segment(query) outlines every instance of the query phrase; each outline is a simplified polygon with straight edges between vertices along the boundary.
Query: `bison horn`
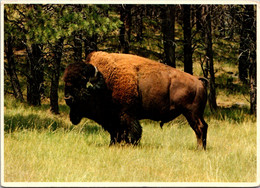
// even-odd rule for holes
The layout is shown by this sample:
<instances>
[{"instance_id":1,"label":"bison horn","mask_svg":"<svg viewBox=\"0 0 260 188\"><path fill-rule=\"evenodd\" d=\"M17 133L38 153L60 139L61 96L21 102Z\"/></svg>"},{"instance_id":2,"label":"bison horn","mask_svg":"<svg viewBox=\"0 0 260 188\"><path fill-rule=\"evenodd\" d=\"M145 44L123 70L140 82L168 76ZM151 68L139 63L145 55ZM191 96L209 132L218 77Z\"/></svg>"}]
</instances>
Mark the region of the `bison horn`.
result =
<instances>
[{"instance_id":1,"label":"bison horn","mask_svg":"<svg viewBox=\"0 0 260 188\"><path fill-rule=\"evenodd\" d=\"M94 65L95 71L94 77L97 77L98 71L97 67L95 66Z\"/></svg>"},{"instance_id":2,"label":"bison horn","mask_svg":"<svg viewBox=\"0 0 260 188\"><path fill-rule=\"evenodd\" d=\"M64 99L65 100L69 100L73 98L70 94L69 96L65 96Z\"/></svg>"},{"instance_id":3,"label":"bison horn","mask_svg":"<svg viewBox=\"0 0 260 188\"><path fill-rule=\"evenodd\" d=\"M99 78L98 73L99 72L97 68L98 67L93 66L95 65L89 64L85 64L85 68L83 74L84 76L84 80L85 78L87 82L86 84L86 88L91 87L93 87L94 83L96 83L97 82Z\"/></svg>"},{"instance_id":4,"label":"bison horn","mask_svg":"<svg viewBox=\"0 0 260 188\"><path fill-rule=\"evenodd\" d=\"M73 97L70 95L65 95L64 100L65 100L67 105L71 105L73 102Z\"/></svg>"},{"instance_id":5,"label":"bison horn","mask_svg":"<svg viewBox=\"0 0 260 188\"><path fill-rule=\"evenodd\" d=\"M98 70L96 66L92 66L96 69L95 70L94 76L89 79L90 84L91 83L95 82L98 78L98 76L97 76L99 71Z\"/></svg>"}]
</instances>

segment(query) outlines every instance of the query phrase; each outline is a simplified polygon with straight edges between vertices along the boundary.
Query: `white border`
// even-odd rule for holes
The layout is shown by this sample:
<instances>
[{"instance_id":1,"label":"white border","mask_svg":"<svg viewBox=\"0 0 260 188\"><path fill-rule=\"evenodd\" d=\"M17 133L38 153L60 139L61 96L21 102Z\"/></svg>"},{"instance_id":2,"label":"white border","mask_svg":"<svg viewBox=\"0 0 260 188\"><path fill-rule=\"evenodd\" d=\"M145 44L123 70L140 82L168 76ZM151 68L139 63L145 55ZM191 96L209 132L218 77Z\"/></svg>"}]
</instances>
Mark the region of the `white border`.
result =
<instances>
[{"instance_id":1,"label":"white border","mask_svg":"<svg viewBox=\"0 0 260 188\"><path fill-rule=\"evenodd\" d=\"M3 186L8 187L245 187L243 188L250 187L255 187L260 185L256 183L222 183L214 182L210 183L204 182L206 183L194 182L175 182L171 183L157 182L44 182L40 183L36 182L24 182L8 183L4 182Z\"/></svg>"},{"instance_id":2,"label":"white border","mask_svg":"<svg viewBox=\"0 0 260 188\"><path fill-rule=\"evenodd\" d=\"M89 0L62 0L58 2L51 0L5 0L1 1L1 2L0 6L1 12L0 29L0 37L1 41L0 48L1 52L0 73L0 108L1 140L1 172L0 170L1 178L1 182L0 186L11 187L78 187L145 187L143 186L150 187L201 187L256 187L260 186L260 126L258 121L258 117L260 117L260 111L258 107L259 106L260 102L260 95L258 90L257 95L257 108L258 108L257 115L257 178L256 182L252 183L223 183L215 182L209 183L205 182L175 182L171 183L157 182L92 182L94 183L86 182L4 182L4 118L4 95L3 97L4 89L4 70L3 72L4 62L4 4L39 4L37 3L46 4L113 4L217 4L256 4L257 6L257 62L260 62L259 50L260 42L260 34L258 30L259 25L260 21L260 0L217 0L213 1L203 0L196 0L195 2L190 0L149 0L149 2L138 0L111 0L107 1L103 0L97 0L93 1ZM257 82L260 82L260 66L257 65Z\"/></svg>"},{"instance_id":3,"label":"white border","mask_svg":"<svg viewBox=\"0 0 260 188\"><path fill-rule=\"evenodd\" d=\"M257 7L257 11L256 18L257 16L256 30L257 28L256 35L256 62L257 80L257 86L256 86L258 91L257 92L257 178L256 182L258 183L258 187L260 187L260 123L259 125L260 110L259 105L260 107L260 96L259 91L260 93L258 86L260 79L260 66L258 65L260 61L260 41L260 34L259 30L260 26L260 1L258 1Z\"/></svg>"},{"instance_id":4,"label":"white border","mask_svg":"<svg viewBox=\"0 0 260 188\"><path fill-rule=\"evenodd\" d=\"M0 167L1 181L1 185L4 181L4 95L3 97L4 93L4 7L2 3L1 2L0 8L1 10L0 15L1 13L0 19L1 17L0 24L0 39L1 43L0 50L0 61L1 59L0 66L0 123L1 143L0 147L1 151L1 163Z\"/></svg>"}]
</instances>

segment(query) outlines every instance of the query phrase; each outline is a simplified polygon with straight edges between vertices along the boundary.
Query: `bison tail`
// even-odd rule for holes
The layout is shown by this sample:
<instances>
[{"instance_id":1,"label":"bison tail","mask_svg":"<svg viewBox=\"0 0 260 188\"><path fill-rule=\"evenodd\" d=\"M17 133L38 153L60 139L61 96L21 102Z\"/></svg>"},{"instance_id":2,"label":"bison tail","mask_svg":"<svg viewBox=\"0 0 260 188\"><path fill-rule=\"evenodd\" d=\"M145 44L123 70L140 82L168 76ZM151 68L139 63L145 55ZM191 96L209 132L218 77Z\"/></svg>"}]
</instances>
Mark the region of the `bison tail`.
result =
<instances>
[{"instance_id":1,"label":"bison tail","mask_svg":"<svg viewBox=\"0 0 260 188\"><path fill-rule=\"evenodd\" d=\"M202 81L204 87L207 88L209 81L208 79L203 77L201 77L197 78L201 81Z\"/></svg>"}]
</instances>

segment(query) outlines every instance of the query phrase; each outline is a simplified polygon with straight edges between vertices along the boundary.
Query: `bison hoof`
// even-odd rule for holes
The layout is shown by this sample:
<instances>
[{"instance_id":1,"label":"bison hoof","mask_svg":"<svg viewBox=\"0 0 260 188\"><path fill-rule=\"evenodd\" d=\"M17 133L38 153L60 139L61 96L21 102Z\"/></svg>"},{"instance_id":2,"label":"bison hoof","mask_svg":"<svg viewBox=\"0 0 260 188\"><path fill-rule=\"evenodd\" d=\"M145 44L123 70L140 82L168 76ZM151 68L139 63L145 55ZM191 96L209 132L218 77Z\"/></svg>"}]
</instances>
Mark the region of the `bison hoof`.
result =
<instances>
[{"instance_id":1,"label":"bison hoof","mask_svg":"<svg viewBox=\"0 0 260 188\"><path fill-rule=\"evenodd\" d=\"M109 146L114 146L116 145L121 146L125 146L130 145L135 146L139 144L140 143L140 139L136 140L132 138L128 139L130 138L123 138L125 139L121 139L120 141L113 139L111 140Z\"/></svg>"}]
</instances>

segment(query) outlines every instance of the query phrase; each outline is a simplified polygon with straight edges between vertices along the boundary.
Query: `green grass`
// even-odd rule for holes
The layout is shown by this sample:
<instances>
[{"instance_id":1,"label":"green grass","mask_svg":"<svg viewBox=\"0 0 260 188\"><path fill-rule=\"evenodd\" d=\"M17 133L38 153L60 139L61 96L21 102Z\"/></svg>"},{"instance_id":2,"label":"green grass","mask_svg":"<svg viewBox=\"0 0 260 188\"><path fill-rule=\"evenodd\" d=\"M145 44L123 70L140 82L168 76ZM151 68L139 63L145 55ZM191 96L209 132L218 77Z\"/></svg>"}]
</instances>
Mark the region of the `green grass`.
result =
<instances>
[{"instance_id":1,"label":"green grass","mask_svg":"<svg viewBox=\"0 0 260 188\"><path fill-rule=\"evenodd\" d=\"M184 118L180 117L173 121L168 123L161 129L158 122L147 120L140 121L144 130L140 145L135 147L129 146L117 146L109 147L109 134L93 121L85 119L77 126L72 126L68 117L68 110L67 106L61 106L61 115L55 116L49 112L46 105L35 108L19 103L11 98L5 97L5 115L4 154L4 182L256 182L256 119L248 113L248 109L235 107L222 109L213 114L206 108L205 118L209 126L207 151L197 150L195 134Z\"/></svg>"}]
</instances>

